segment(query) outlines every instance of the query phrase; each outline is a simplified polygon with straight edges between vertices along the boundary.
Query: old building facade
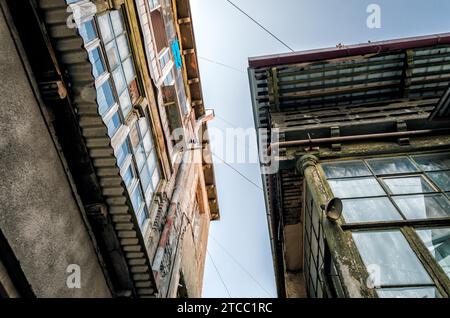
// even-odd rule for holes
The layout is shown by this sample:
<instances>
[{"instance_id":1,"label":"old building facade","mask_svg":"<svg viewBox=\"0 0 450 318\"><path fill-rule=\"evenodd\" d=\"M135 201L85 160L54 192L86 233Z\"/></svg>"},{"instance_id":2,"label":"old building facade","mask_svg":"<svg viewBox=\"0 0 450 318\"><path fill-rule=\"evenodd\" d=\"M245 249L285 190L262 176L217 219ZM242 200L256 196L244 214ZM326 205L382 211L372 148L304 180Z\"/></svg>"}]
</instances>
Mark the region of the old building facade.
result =
<instances>
[{"instance_id":1,"label":"old building facade","mask_svg":"<svg viewBox=\"0 0 450 318\"><path fill-rule=\"evenodd\" d=\"M2 160L0 205L0 297L200 297L210 220L219 219L217 196L206 122L215 116L203 103L189 0L107 0L103 1L71 0L10 1L1 0L1 25L2 51L1 76L9 79L1 83L1 132L0 155Z\"/></svg>"},{"instance_id":2,"label":"old building facade","mask_svg":"<svg viewBox=\"0 0 450 318\"><path fill-rule=\"evenodd\" d=\"M268 142L260 138L260 151L264 156L262 162L263 180L278 292L281 297L450 297L450 121L448 105L450 34L436 35L271 56L249 58L249 73L256 128L268 130L264 135ZM268 170L269 165L279 167L274 171Z\"/></svg>"}]
</instances>

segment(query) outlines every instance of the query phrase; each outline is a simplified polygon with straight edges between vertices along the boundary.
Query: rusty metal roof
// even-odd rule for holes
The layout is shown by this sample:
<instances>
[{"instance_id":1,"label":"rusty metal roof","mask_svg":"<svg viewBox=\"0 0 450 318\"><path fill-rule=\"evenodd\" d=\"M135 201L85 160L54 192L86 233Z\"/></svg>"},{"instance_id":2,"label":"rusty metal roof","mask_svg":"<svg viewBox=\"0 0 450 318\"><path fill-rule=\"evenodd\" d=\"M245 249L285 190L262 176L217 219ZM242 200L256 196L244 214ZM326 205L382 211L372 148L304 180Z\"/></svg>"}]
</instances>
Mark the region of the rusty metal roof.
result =
<instances>
[{"instance_id":1,"label":"rusty metal roof","mask_svg":"<svg viewBox=\"0 0 450 318\"><path fill-rule=\"evenodd\" d=\"M450 119L450 86L449 86L439 101L437 105L431 114L430 117L431 120L446 120Z\"/></svg>"}]
</instances>

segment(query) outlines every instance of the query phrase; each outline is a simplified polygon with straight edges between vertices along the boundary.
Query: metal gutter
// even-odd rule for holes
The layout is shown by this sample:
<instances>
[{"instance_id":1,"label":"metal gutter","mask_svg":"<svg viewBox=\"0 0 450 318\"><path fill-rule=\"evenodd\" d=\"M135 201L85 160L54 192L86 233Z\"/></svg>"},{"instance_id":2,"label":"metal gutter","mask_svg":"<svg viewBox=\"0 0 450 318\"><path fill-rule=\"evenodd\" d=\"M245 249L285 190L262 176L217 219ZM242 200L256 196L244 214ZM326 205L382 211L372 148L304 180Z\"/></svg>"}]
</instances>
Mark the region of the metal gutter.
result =
<instances>
[{"instance_id":1,"label":"metal gutter","mask_svg":"<svg viewBox=\"0 0 450 318\"><path fill-rule=\"evenodd\" d=\"M345 46L338 48L329 48L282 54L270 55L249 58L249 67L254 68L273 67L282 65L303 63L334 59L371 54L378 54L387 53L400 50L411 49L444 44L450 44L450 33L439 34L399 39L369 43Z\"/></svg>"}]
</instances>

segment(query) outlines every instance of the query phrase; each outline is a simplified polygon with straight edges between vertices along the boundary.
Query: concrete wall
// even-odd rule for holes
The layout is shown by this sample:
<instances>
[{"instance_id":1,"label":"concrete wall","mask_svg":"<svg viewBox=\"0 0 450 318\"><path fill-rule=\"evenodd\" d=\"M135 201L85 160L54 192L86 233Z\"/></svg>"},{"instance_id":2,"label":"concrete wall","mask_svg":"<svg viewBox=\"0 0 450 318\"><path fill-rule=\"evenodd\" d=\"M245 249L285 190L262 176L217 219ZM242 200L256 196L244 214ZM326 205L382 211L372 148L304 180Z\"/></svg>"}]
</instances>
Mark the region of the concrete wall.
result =
<instances>
[{"instance_id":1,"label":"concrete wall","mask_svg":"<svg viewBox=\"0 0 450 318\"><path fill-rule=\"evenodd\" d=\"M0 87L0 226L21 265L23 270L37 297L109 297L110 293L89 235L57 151L45 123L7 26L3 14L0 14L0 73L2 77ZM66 284L67 276L66 269L69 264L79 264L81 271L81 289L69 289Z\"/></svg>"},{"instance_id":2,"label":"concrete wall","mask_svg":"<svg viewBox=\"0 0 450 318\"><path fill-rule=\"evenodd\" d=\"M189 215L190 221L187 225L186 231L184 235L182 252L181 267L189 298L198 298L202 296L203 277L208 239L210 220L210 215L207 201L202 198L202 190L201 183L194 189L198 189L195 193L191 193ZM196 211L200 212L197 219L195 215ZM198 208L196 210L194 202L197 202Z\"/></svg>"}]
</instances>

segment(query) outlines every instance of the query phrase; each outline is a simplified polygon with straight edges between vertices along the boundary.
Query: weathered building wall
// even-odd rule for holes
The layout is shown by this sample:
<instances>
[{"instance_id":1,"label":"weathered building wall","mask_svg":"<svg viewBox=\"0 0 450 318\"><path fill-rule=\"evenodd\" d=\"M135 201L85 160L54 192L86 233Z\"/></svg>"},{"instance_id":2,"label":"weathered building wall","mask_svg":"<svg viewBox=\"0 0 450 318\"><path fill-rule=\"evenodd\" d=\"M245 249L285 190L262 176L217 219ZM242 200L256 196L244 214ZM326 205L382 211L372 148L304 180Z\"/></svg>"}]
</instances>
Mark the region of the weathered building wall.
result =
<instances>
[{"instance_id":1,"label":"weathered building wall","mask_svg":"<svg viewBox=\"0 0 450 318\"><path fill-rule=\"evenodd\" d=\"M37 297L109 297L110 293L80 210L63 165L39 107L17 51L3 14L0 14L0 37L2 44L0 48L0 74L9 78L0 82L0 180L0 226L16 256L33 290ZM66 269L69 264L78 264L81 270L81 289L69 289L66 284L67 276Z\"/></svg>"},{"instance_id":2,"label":"weathered building wall","mask_svg":"<svg viewBox=\"0 0 450 318\"><path fill-rule=\"evenodd\" d=\"M204 186L204 181L202 186L203 174L200 168L196 170L197 174L197 186L190 191L189 196L188 221L186 225L186 231L184 235L182 252L181 269L188 294L187 296L196 298L201 297L205 260L207 247L210 219L210 214L208 205L204 198L207 195Z\"/></svg>"}]
</instances>

